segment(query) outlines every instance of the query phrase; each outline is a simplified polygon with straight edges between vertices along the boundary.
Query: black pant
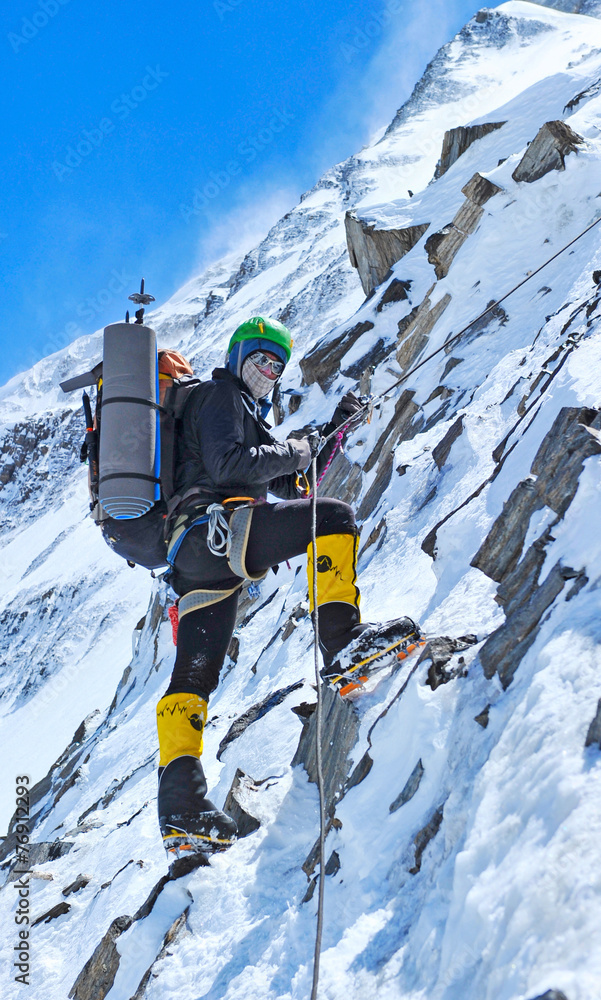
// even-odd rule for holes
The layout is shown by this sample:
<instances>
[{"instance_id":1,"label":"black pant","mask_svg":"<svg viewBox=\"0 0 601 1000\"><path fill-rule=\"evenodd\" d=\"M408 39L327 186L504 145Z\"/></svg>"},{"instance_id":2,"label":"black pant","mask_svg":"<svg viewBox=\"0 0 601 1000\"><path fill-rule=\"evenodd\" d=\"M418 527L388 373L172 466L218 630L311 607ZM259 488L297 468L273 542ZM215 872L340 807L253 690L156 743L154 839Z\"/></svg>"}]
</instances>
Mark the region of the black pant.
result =
<instances>
[{"instance_id":1,"label":"black pant","mask_svg":"<svg viewBox=\"0 0 601 1000\"><path fill-rule=\"evenodd\" d=\"M176 661L167 694L182 693L195 693L206 700L217 686L220 672L235 626L239 591L216 604L183 615L179 625ZM256 575L279 563L305 553L311 541L311 500L297 500L257 506L254 510L246 557L247 571ZM323 648L329 652L338 652L354 637L354 630L360 619L358 609L348 604L335 603L325 605L320 612L320 637ZM355 534L357 530L352 508L341 501L329 498L317 498L317 535ZM215 580L191 579L190 570L195 543L192 537L183 561L187 568L188 590L211 587ZM203 529L192 529L183 545L182 550L194 532ZM183 590L181 575L178 590Z\"/></svg>"}]
</instances>

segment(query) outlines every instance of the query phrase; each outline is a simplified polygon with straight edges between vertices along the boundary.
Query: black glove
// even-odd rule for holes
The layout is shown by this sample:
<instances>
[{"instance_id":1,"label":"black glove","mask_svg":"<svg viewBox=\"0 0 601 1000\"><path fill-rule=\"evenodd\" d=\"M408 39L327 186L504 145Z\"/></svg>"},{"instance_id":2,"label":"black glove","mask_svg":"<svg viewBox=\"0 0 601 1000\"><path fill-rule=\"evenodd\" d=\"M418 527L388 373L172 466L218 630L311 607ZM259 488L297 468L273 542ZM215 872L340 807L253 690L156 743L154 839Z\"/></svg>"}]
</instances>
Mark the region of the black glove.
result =
<instances>
[{"instance_id":1,"label":"black glove","mask_svg":"<svg viewBox=\"0 0 601 1000\"><path fill-rule=\"evenodd\" d=\"M331 422L334 429L348 423L350 419L362 409L362 404L354 392L348 391L340 400L334 412Z\"/></svg>"}]
</instances>

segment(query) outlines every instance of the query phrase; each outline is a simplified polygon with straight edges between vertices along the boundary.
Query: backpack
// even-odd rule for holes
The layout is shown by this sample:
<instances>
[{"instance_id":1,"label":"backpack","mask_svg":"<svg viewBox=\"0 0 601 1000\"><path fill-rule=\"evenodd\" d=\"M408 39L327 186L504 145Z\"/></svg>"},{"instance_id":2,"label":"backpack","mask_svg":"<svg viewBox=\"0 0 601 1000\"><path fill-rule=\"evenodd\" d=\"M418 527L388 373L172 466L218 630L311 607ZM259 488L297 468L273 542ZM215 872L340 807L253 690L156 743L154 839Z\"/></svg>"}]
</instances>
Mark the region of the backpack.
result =
<instances>
[{"instance_id":1,"label":"backpack","mask_svg":"<svg viewBox=\"0 0 601 1000\"><path fill-rule=\"evenodd\" d=\"M86 435L81 449L80 458L82 462L88 462L89 472L88 476L91 516L100 527L105 540L112 549L132 566L137 564L151 570L167 566L167 527L169 504L175 494L176 458L176 441L184 410L191 393L201 383L184 357L174 350L160 350L158 354L158 404L147 403L157 410L160 463L156 464L160 471L156 479L157 489L156 498L149 510L141 515L118 518L109 516L99 500L99 484L103 478L100 463L100 442L102 431L102 362L90 371L60 384L64 392L96 385L97 390L95 412L93 417L90 397L84 390L83 397L84 413L86 420Z\"/></svg>"}]
</instances>

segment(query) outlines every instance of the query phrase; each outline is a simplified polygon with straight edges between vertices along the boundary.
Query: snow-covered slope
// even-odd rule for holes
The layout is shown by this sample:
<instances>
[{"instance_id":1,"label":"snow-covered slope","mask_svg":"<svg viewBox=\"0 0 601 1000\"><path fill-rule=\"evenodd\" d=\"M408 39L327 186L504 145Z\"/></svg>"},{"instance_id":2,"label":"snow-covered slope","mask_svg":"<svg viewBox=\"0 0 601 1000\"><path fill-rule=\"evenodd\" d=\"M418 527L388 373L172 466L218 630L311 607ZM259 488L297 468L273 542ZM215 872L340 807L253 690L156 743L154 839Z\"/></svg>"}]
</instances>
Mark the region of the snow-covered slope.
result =
<instances>
[{"instance_id":1,"label":"snow-covered slope","mask_svg":"<svg viewBox=\"0 0 601 1000\"><path fill-rule=\"evenodd\" d=\"M323 490L353 500L363 525L359 567L364 615L374 620L410 613L433 637L475 635L477 642L457 651L442 642L378 681L352 705L329 699L325 743L336 790L327 842L326 911L320 997L397 1000L533 1000L555 989L571 1000L598 1000L601 977L601 717L592 725L601 695L599 494L601 439L601 224L382 400L335 463ZM30 904L34 927L30 977L34 996L58 998L300 998L310 994L316 903L314 845L318 831L317 795L308 751L312 722L300 725L315 697L303 558L268 579L258 600L245 602L233 654L210 705L204 759L213 797L222 804L239 770L237 798L261 826L208 867L169 882L155 815L157 745L153 712L173 665L166 585L145 574L117 563L86 516L85 475L78 461L79 400L61 396L57 381L98 361L99 333L43 361L0 391L3 441L0 500L5 562L0 594L1 730L9 761L2 776L2 826L10 824L17 774L34 781ZM245 315L263 311L287 320L295 337L296 359L286 372L284 390L306 381L296 413L284 401L278 434L328 418L339 394L362 379L384 394L406 366L434 350L601 216L601 22L590 17L513 0L481 12L434 59L408 102L367 148L326 173L254 251L218 262L151 315L162 345L181 347L204 373L221 360L230 332ZM381 229L430 224L427 232L366 302L346 249L344 214L349 207ZM477 172L491 185L483 213L438 281L424 242L447 227L466 201L462 189ZM585 141L532 184L511 177L543 123L560 119ZM469 147L438 180L432 181L446 129L485 122L506 123ZM17 941L13 827L0 852L7 882L0 891L7 970ZM241 734L227 739L232 723L248 712ZM8 970L2 996L19 995Z\"/></svg>"}]
</instances>

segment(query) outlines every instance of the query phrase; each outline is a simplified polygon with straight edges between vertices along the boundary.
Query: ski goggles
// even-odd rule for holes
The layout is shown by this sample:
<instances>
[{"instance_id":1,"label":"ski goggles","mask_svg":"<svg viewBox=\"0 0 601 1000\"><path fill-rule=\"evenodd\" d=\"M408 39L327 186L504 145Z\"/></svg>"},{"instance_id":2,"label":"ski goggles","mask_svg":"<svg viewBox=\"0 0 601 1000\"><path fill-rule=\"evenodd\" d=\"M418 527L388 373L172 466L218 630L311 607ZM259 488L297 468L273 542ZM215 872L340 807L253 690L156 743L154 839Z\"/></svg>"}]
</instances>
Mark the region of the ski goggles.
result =
<instances>
[{"instance_id":1,"label":"ski goggles","mask_svg":"<svg viewBox=\"0 0 601 1000\"><path fill-rule=\"evenodd\" d=\"M283 373L285 366L284 362L272 358L260 351L256 351L250 355L250 359L254 365L260 369L269 369L274 376L279 376Z\"/></svg>"}]
</instances>

